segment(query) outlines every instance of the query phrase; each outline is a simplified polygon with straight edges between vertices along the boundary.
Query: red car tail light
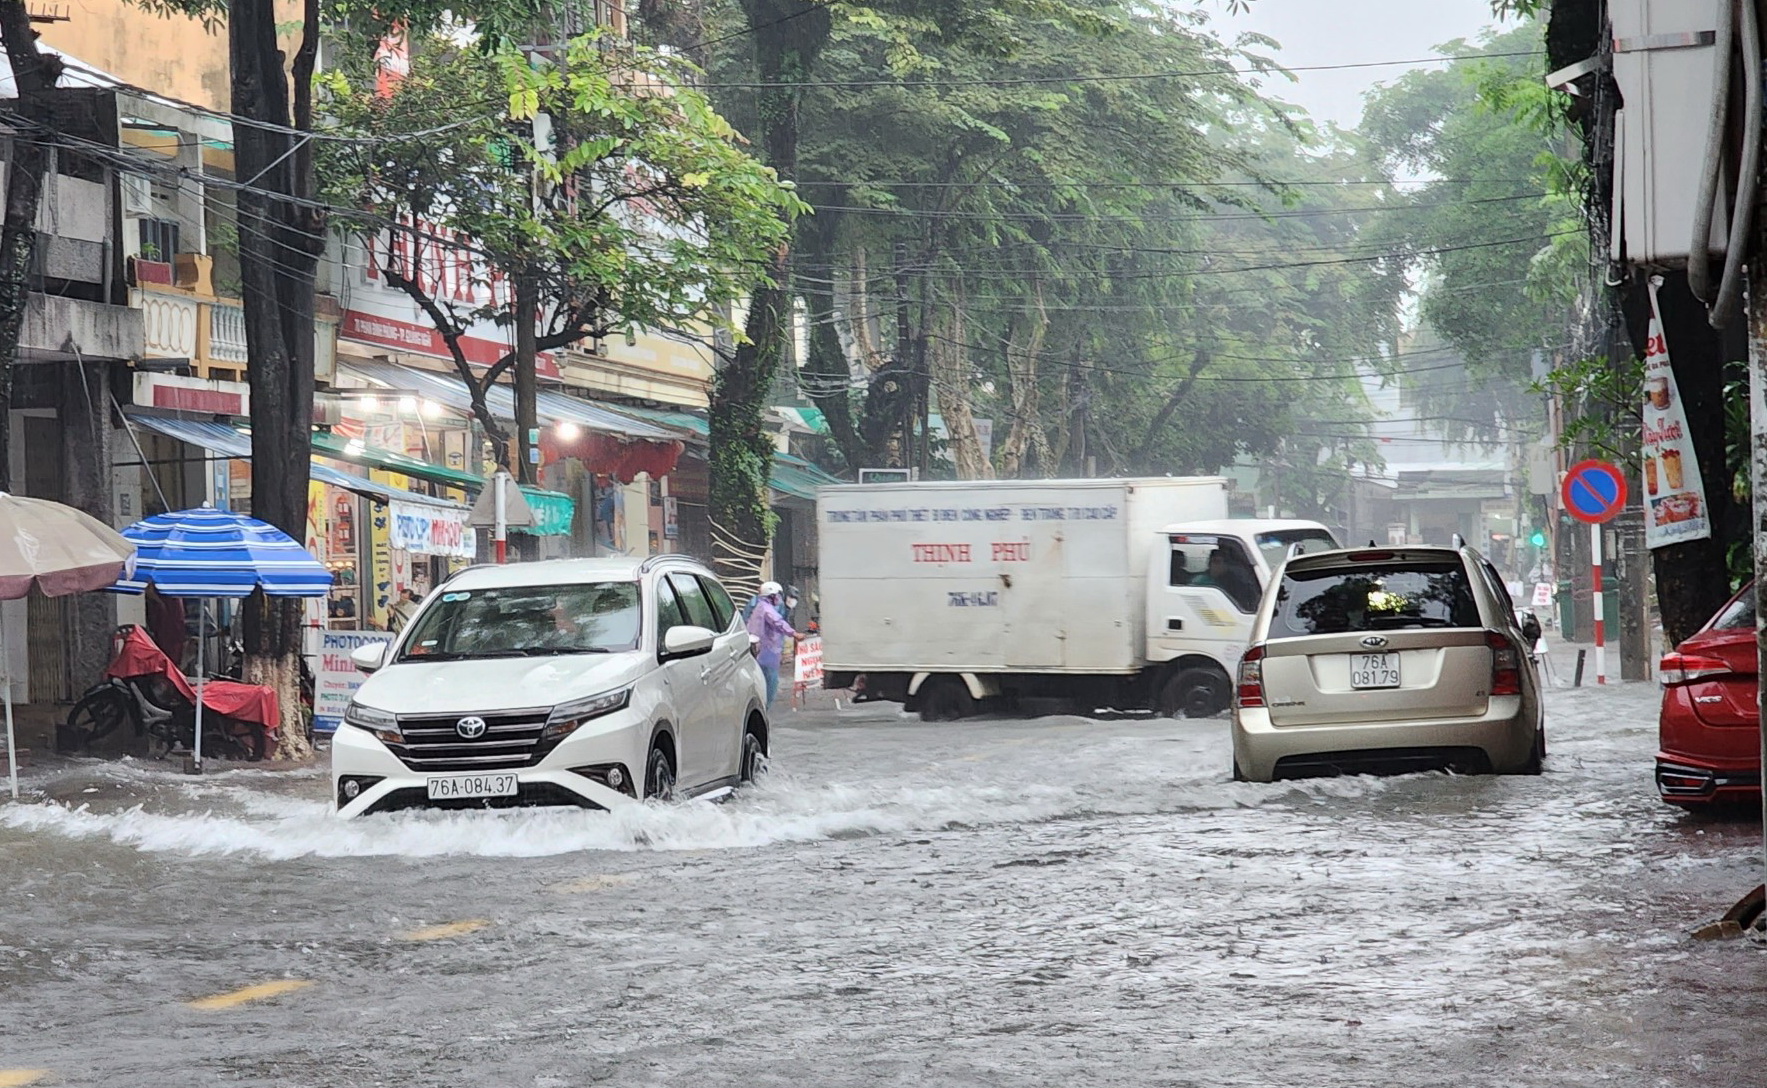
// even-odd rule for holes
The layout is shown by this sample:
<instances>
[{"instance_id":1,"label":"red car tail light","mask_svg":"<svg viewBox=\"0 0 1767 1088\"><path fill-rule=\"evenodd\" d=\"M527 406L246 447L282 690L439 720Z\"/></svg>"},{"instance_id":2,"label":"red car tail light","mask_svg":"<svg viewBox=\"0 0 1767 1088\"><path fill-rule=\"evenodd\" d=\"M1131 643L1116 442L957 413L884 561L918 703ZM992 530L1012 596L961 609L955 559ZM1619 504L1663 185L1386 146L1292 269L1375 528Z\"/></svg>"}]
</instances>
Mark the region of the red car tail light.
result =
<instances>
[{"instance_id":1,"label":"red car tail light","mask_svg":"<svg viewBox=\"0 0 1767 1088\"><path fill-rule=\"evenodd\" d=\"M1659 664L1660 682L1666 687L1733 673L1733 669L1722 659L1672 652L1664 655Z\"/></svg>"},{"instance_id":2,"label":"red car tail light","mask_svg":"<svg viewBox=\"0 0 1767 1088\"><path fill-rule=\"evenodd\" d=\"M1262 662L1266 653L1265 646L1255 645L1247 649L1240 662L1238 673L1236 700L1240 707L1263 707L1265 703L1262 681Z\"/></svg>"},{"instance_id":3,"label":"red car tail light","mask_svg":"<svg viewBox=\"0 0 1767 1088\"><path fill-rule=\"evenodd\" d=\"M1520 663L1520 654L1508 637L1498 631L1487 631L1486 640L1493 653L1493 663L1490 696L1512 696L1522 694Z\"/></svg>"}]
</instances>

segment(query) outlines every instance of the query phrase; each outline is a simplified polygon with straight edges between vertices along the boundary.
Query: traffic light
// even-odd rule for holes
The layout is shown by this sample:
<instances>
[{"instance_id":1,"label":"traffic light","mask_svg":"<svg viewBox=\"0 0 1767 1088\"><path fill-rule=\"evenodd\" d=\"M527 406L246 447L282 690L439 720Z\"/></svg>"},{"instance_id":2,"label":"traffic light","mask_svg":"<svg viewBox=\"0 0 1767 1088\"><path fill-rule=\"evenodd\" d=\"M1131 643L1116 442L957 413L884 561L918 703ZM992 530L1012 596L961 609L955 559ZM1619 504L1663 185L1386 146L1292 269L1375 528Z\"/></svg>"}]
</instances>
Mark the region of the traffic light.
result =
<instances>
[{"instance_id":1,"label":"traffic light","mask_svg":"<svg viewBox=\"0 0 1767 1088\"><path fill-rule=\"evenodd\" d=\"M1532 532L1528 542L1536 549L1544 548L1547 542L1545 534L1541 531L1537 529Z\"/></svg>"}]
</instances>

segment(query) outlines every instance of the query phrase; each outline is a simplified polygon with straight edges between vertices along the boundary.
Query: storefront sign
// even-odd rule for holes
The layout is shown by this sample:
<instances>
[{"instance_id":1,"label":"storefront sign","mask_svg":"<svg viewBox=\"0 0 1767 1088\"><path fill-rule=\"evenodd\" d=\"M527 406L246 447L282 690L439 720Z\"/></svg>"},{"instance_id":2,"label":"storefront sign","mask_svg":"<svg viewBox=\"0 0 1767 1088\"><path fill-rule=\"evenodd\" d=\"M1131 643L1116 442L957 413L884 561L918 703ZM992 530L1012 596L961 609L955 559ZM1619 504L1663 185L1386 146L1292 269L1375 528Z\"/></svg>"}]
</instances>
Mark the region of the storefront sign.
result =
<instances>
[{"instance_id":1,"label":"storefront sign","mask_svg":"<svg viewBox=\"0 0 1767 1088\"><path fill-rule=\"evenodd\" d=\"M366 625L375 628L388 627L392 597L391 518L388 506L376 505L368 519L369 567L368 593L364 605ZM392 474L379 470L371 470L369 478L389 486L398 486L390 480Z\"/></svg>"},{"instance_id":2,"label":"storefront sign","mask_svg":"<svg viewBox=\"0 0 1767 1088\"><path fill-rule=\"evenodd\" d=\"M249 386L245 383L203 379L149 372L137 372L134 376L134 402L141 406L211 415L246 417L250 415Z\"/></svg>"},{"instance_id":3,"label":"storefront sign","mask_svg":"<svg viewBox=\"0 0 1767 1088\"><path fill-rule=\"evenodd\" d=\"M334 732L341 722L345 707L366 678L355 666L349 655L363 645L389 643L395 636L392 632L325 630L319 632L318 663L314 670L314 732Z\"/></svg>"},{"instance_id":4,"label":"storefront sign","mask_svg":"<svg viewBox=\"0 0 1767 1088\"><path fill-rule=\"evenodd\" d=\"M392 547L417 554L434 555L468 559L474 558L476 540L467 525L467 509L395 501L390 504Z\"/></svg>"},{"instance_id":5,"label":"storefront sign","mask_svg":"<svg viewBox=\"0 0 1767 1088\"><path fill-rule=\"evenodd\" d=\"M1642 438L1646 545L1653 549L1676 543L1709 538L1711 530L1699 465L1672 368L1657 303L1657 291L1662 278L1650 278L1651 313L1646 351Z\"/></svg>"},{"instance_id":6,"label":"storefront sign","mask_svg":"<svg viewBox=\"0 0 1767 1088\"><path fill-rule=\"evenodd\" d=\"M567 496L534 492L524 490L524 495L534 515L534 525L521 531L541 536L570 534L575 511L575 503Z\"/></svg>"}]
</instances>

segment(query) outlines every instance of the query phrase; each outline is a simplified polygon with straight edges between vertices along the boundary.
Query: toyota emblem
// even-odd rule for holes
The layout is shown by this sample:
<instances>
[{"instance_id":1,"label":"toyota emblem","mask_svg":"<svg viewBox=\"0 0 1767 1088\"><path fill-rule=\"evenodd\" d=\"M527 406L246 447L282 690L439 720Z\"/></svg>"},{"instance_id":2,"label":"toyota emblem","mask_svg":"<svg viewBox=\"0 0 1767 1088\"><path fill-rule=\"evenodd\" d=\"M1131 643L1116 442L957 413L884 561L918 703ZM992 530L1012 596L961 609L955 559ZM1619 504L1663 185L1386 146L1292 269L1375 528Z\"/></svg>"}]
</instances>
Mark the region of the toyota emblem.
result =
<instances>
[{"instance_id":1,"label":"toyota emblem","mask_svg":"<svg viewBox=\"0 0 1767 1088\"><path fill-rule=\"evenodd\" d=\"M459 719L456 725L456 732L461 738L469 740L476 739L484 735L487 729L487 722L482 717L470 716Z\"/></svg>"},{"instance_id":2,"label":"toyota emblem","mask_svg":"<svg viewBox=\"0 0 1767 1088\"><path fill-rule=\"evenodd\" d=\"M1389 643L1386 637L1378 635L1371 635L1361 639L1361 645L1370 648L1377 648L1386 646ZM464 730L465 722L462 722L462 729ZM463 732L463 736L467 734Z\"/></svg>"}]
</instances>

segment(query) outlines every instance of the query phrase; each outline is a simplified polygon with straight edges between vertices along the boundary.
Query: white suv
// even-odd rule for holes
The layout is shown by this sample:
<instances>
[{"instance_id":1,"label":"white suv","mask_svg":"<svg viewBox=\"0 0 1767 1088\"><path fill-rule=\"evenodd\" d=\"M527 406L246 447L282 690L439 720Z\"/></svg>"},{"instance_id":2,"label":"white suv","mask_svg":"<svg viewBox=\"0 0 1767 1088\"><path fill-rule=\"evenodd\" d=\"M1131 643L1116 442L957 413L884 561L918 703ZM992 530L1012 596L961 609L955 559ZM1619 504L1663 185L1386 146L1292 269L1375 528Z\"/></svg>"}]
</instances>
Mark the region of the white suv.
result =
<instances>
[{"instance_id":1,"label":"white suv","mask_svg":"<svg viewBox=\"0 0 1767 1088\"><path fill-rule=\"evenodd\" d=\"M769 738L764 679L730 596L711 573L691 558L563 560L467 569L436 588L394 643L361 647L353 657L358 668L371 673L348 707L331 749L334 796L339 815L350 816L410 807L495 807L560 804L607 809L648 798L702 795L752 779L764 766Z\"/></svg>"}]
</instances>

